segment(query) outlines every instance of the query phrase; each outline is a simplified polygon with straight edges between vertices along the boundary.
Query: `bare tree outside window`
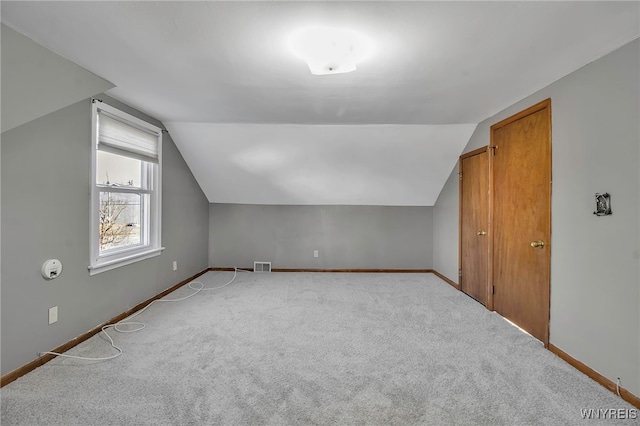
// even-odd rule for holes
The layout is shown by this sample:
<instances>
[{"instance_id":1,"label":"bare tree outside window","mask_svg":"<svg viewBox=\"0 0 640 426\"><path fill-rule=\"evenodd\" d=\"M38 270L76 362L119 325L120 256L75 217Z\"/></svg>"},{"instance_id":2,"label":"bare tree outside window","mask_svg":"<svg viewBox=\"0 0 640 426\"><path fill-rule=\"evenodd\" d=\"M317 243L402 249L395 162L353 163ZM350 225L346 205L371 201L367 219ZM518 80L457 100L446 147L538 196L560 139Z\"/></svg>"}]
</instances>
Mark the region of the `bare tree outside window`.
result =
<instances>
[{"instance_id":1,"label":"bare tree outside window","mask_svg":"<svg viewBox=\"0 0 640 426\"><path fill-rule=\"evenodd\" d=\"M140 197L136 194L127 194L107 192L101 192L100 197L100 208L99 212L100 218L99 240L100 250L104 250L132 245L140 243L139 221L140 203Z\"/></svg>"},{"instance_id":2,"label":"bare tree outside window","mask_svg":"<svg viewBox=\"0 0 640 426\"><path fill-rule=\"evenodd\" d=\"M123 233L122 227L117 224L118 219L123 211L125 210L126 206L114 202L112 197L107 194L107 197L101 197L100 204L100 223L99 238L100 250L104 250L114 246L120 245L128 236L126 231Z\"/></svg>"}]
</instances>

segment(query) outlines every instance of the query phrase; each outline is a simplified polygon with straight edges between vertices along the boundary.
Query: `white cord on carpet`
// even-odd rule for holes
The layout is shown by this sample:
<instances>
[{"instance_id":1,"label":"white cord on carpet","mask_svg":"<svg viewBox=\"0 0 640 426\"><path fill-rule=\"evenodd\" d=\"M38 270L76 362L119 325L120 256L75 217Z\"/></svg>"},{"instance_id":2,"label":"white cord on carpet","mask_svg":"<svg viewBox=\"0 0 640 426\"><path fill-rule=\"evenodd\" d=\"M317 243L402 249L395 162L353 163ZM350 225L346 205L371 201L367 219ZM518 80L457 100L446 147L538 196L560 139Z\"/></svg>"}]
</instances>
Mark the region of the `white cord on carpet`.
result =
<instances>
[{"instance_id":1,"label":"white cord on carpet","mask_svg":"<svg viewBox=\"0 0 640 426\"><path fill-rule=\"evenodd\" d=\"M247 272L252 272L254 271L245 270L234 267L234 273L232 279L223 285L215 287L204 287L203 283L199 281L191 281L188 285L189 288L196 291L186 296L175 299L156 299L143 308L126 318L116 323L103 326L101 331L107 338L110 343L111 347L118 351L118 353L107 357L84 357L48 351L40 352L38 356L46 354L54 355L68 358L91 361L103 361L110 360L122 355L123 351L120 347L116 346L113 340L106 330L112 328L116 331L122 333L130 333L139 331L145 328L145 323L139 322L129 321L142 313L156 302L177 302L185 300L194 296L202 291L209 290L214 290L221 289L233 283L236 278L238 271ZM120 326L135 326L131 329L121 329ZM199 284L199 287L195 287L194 284Z\"/></svg>"}]
</instances>

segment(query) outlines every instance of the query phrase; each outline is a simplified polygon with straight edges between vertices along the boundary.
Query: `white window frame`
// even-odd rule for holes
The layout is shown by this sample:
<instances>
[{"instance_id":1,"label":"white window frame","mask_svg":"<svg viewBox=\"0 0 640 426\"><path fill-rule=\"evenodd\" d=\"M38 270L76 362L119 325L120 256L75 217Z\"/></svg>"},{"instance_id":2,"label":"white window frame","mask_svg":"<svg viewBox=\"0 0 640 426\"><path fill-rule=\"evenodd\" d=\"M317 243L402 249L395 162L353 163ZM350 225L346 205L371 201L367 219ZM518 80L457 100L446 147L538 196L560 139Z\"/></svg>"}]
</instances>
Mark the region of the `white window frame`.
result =
<instances>
[{"instance_id":1,"label":"white window frame","mask_svg":"<svg viewBox=\"0 0 640 426\"><path fill-rule=\"evenodd\" d=\"M93 98L92 102L91 173L91 184L90 255L89 274L93 275L146 259L160 255L164 249L161 245L161 198L162 188L161 184L162 168L162 129ZM97 183L97 156L99 149L98 113L102 111L130 126L157 135L158 141L158 156L157 163L145 162L146 170L143 175L146 184L141 188L114 187ZM142 218L141 229L141 243L137 245L100 251L100 239L99 235L100 223L99 215L100 209L100 192L109 192L141 194L141 214ZM148 196L148 202L142 203L143 196Z\"/></svg>"}]
</instances>

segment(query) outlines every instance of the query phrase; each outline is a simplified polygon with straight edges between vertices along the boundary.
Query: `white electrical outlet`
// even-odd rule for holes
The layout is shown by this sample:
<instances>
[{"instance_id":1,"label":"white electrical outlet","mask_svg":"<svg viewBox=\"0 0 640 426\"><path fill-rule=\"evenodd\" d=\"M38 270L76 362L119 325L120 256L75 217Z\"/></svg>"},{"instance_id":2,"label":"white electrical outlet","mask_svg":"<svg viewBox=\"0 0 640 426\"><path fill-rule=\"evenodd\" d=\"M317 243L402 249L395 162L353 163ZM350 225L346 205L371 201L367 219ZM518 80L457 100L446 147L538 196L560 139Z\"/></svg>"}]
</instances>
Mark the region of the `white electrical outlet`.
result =
<instances>
[{"instance_id":1,"label":"white electrical outlet","mask_svg":"<svg viewBox=\"0 0 640 426\"><path fill-rule=\"evenodd\" d=\"M177 261L173 261L173 271L177 271L178 267Z\"/></svg>"},{"instance_id":2,"label":"white electrical outlet","mask_svg":"<svg viewBox=\"0 0 640 426\"><path fill-rule=\"evenodd\" d=\"M58 306L54 306L54 307L49 308L49 324L53 324L57 322L58 320Z\"/></svg>"},{"instance_id":3,"label":"white electrical outlet","mask_svg":"<svg viewBox=\"0 0 640 426\"><path fill-rule=\"evenodd\" d=\"M314 250L313 254L314 258L318 258L319 256L319 250Z\"/></svg>"}]
</instances>

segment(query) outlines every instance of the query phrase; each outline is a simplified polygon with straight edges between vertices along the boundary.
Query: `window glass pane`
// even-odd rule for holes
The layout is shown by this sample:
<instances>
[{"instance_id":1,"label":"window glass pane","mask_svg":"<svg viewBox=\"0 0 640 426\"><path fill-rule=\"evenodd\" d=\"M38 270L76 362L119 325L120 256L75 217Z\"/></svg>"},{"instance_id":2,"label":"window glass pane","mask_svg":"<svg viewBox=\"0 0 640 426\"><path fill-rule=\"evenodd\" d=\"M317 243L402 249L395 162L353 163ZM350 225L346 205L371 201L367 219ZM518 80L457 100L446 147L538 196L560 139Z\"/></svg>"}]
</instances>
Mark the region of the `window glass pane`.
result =
<instances>
[{"instance_id":1,"label":"window glass pane","mask_svg":"<svg viewBox=\"0 0 640 426\"><path fill-rule=\"evenodd\" d=\"M102 185L127 186L142 188L142 166L147 163L140 160L119 155L103 151L97 151L97 163L96 184Z\"/></svg>"},{"instance_id":2,"label":"window glass pane","mask_svg":"<svg viewBox=\"0 0 640 426\"><path fill-rule=\"evenodd\" d=\"M143 196L137 194L106 192L100 192L100 206L99 217L100 215L99 243L100 251L119 248L141 244L141 227L143 224L141 202Z\"/></svg>"}]
</instances>

